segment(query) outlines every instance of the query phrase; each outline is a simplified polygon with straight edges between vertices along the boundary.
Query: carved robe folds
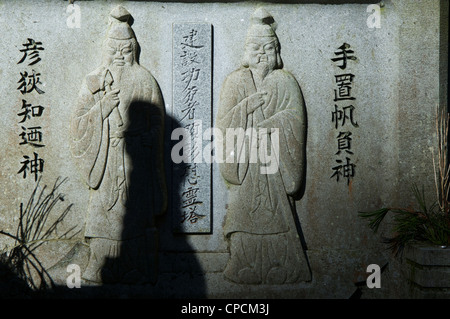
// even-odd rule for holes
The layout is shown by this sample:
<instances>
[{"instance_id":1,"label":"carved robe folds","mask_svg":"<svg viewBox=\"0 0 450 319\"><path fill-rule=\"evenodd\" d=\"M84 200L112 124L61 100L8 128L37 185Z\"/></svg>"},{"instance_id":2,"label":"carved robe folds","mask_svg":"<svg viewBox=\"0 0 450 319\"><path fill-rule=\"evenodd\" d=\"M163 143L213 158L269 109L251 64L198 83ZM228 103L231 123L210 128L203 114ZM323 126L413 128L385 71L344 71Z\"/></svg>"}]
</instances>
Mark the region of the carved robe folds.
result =
<instances>
[{"instance_id":1,"label":"carved robe folds","mask_svg":"<svg viewBox=\"0 0 450 319\"><path fill-rule=\"evenodd\" d=\"M152 75L142 67L134 65L125 85L120 88L118 112L113 112L106 118L102 115L101 98L104 93L96 83L101 79L102 69L95 71L87 77L82 86L75 115L72 121L72 133L73 139L72 150L75 157L79 158L79 164L90 188L93 189L86 228L86 237L98 237L119 240L128 239L142 235L145 227L153 227L153 215L162 213L164 202L164 188L162 166L163 106L158 86Z\"/></svg>"},{"instance_id":2,"label":"carved robe folds","mask_svg":"<svg viewBox=\"0 0 450 319\"><path fill-rule=\"evenodd\" d=\"M85 233L90 249L89 263L83 273L83 279L95 282L156 282L157 274L158 232L155 226L154 217L164 212L166 207L166 193L163 164L164 104L158 84L150 72L139 65L139 45L130 24L131 15L126 9L119 5L110 12L109 25L102 47L102 65L87 76L83 81L71 122L71 151L90 190Z\"/></svg>"},{"instance_id":3,"label":"carved robe folds","mask_svg":"<svg viewBox=\"0 0 450 319\"><path fill-rule=\"evenodd\" d=\"M246 154L245 161L221 164L221 174L230 185L229 200L224 233L229 240L231 257L225 270L225 276L234 282L253 284L281 284L310 280L310 272L294 221L295 205L292 195L298 192L303 182L305 142L305 110L301 91L297 82L291 74L281 69L277 69L268 74L257 89L250 69L243 67L228 76L221 91L217 125L224 133L229 128L257 129L266 128L269 133L272 128L279 128L279 155L278 170L273 174L262 174L260 168L267 165L260 162L251 163L248 144L244 144ZM257 92L267 92L266 104L248 115L248 97ZM226 149L224 138L224 149L228 156L239 153L238 142L233 150ZM268 144L277 143L268 136ZM249 140L248 134L245 138Z\"/></svg>"}]
</instances>

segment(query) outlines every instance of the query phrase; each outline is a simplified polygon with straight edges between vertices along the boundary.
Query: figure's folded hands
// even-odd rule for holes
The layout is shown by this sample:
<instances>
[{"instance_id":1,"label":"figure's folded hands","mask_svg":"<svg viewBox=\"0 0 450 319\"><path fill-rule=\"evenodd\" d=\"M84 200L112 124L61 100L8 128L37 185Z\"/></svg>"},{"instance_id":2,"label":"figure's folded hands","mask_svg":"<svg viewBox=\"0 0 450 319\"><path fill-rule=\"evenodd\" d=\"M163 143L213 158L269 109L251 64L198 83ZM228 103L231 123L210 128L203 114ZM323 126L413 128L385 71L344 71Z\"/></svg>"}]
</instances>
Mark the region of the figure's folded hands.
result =
<instances>
[{"instance_id":1,"label":"figure's folded hands","mask_svg":"<svg viewBox=\"0 0 450 319\"><path fill-rule=\"evenodd\" d=\"M252 113L258 108L262 106L266 103L267 93L268 92L258 92L253 94L246 98L247 100L247 114L251 114Z\"/></svg>"},{"instance_id":2,"label":"figure's folded hands","mask_svg":"<svg viewBox=\"0 0 450 319\"><path fill-rule=\"evenodd\" d=\"M119 89L115 89L106 93L103 97L101 101L102 109L102 114L104 118L108 117L114 109L118 106L120 102L118 94L119 94L120 90Z\"/></svg>"}]
</instances>

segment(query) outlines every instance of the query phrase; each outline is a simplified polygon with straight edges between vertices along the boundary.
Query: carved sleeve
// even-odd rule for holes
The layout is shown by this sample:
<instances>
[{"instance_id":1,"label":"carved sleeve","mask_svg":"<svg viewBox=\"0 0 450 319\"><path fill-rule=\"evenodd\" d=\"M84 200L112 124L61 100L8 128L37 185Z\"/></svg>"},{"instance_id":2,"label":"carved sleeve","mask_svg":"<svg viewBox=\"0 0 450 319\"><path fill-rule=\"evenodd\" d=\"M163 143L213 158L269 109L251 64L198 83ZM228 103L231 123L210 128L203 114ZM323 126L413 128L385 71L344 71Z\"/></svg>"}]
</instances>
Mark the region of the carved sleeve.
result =
<instances>
[{"instance_id":1,"label":"carved sleeve","mask_svg":"<svg viewBox=\"0 0 450 319\"><path fill-rule=\"evenodd\" d=\"M279 132L278 151L279 149L279 169L287 195L294 195L299 190L304 178L306 137L306 116L305 107L301 90L296 80L290 73L281 70L277 72L280 76L276 90L277 92L277 101L276 112L265 120L259 123L258 127L265 127L269 133L271 128L278 128Z\"/></svg>"},{"instance_id":2,"label":"carved sleeve","mask_svg":"<svg viewBox=\"0 0 450 319\"><path fill-rule=\"evenodd\" d=\"M98 188L104 173L106 162L108 143L108 139L106 135L108 134L107 121L104 122L101 109L100 101L96 101L94 94L90 92L85 83L83 83L82 87L76 107L75 112L72 117L71 124L71 150L75 158L80 159L79 164L83 172L84 177L91 188Z\"/></svg>"},{"instance_id":3,"label":"carved sleeve","mask_svg":"<svg viewBox=\"0 0 450 319\"><path fill-rule=\"evenodd\" d=\"M247 102L244 95L240 92L238 86L239 82L239 78L236 73L232 73L225 81L220 94L219 103L219 108L216 126L220 129L223 136L223 146L224 162L220 167L222 175L227 182L237 185L241 184L245 176L243 172L247 171L249 156L245 156L245 161L240 162L241 152L245 152L245 142L240 145L236 141L228 145L233 145L233 148L227 147L227 132L229 138L234 138L233 130L237 133L236 129L246 131L248 119L247 114Z\"/></svg>"}]
</instances>

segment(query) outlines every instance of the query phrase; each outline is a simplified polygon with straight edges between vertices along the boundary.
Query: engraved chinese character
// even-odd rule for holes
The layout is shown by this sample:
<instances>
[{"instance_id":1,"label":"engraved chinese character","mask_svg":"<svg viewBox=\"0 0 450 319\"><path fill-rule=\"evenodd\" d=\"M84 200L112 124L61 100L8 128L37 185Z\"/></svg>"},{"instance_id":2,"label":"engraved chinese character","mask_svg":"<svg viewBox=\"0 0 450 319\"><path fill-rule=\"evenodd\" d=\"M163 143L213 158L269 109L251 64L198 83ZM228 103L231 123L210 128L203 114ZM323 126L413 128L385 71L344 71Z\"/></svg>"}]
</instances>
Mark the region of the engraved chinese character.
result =
<instances>
[{"instance_id":1,"label":"engraved chinese character","mask_svg":"<svg viewBox=\"0 0 450 319\"><path fill-rule=\"evenodd\" d=\"M355 100L355 98L351 96L351 91L352 87L351 86L354 76L353 74L344 74L335 76L336 80L336 82L338 85L339 90L334 90L335 92L335 97L334 101L347 100Z\"/></svg>"},{"instance_id":2,"label":"engraved chinese character","mask_svg":"<svg viewBox=\"0 0 450 319\"><path fill-rule=\"evenodd\" d=\"M18 144L21 145L28 144L37 147L42 147L46 145L41 144L42 142L42 136L41 127L34 127L26 128L22 126L22 128L23 132L18 135L22 137L22 142Z\"/></svg>"},{"instance_id":3,"label":"engraved chinese character","mask_svg":"<svg viewBox=\"0 0 450 319\"><path fill-rule=\"evenodd\" d=\"M183 54L180 56L182 59L182 65L184 66L188 66L194 63L199 63L197 50L202 48L204 47L203 45L199 45L196 43L197 39L197 33L199 33L195 30L191 30L189 34L188 35L183 37L183 41L181 44L181 49L183 50Z\"/></svg>"},{"instance_id":4,"label":"engraved chinese character","mask_svg":"<svg viewBox=\"0 0 450 319\"><path fill-rule=\"evenodd\" d=\"M181 73L182 77L181 81L182 80L186 85L184 89L183 88L183 92L189 87L192 81L194 81L198 80L200 71L201 70L196 68L193 68Z\"/></svg>"},{"instance_id":5,"label":"engraved chinese character","mask_svg":"<svg viewBox=\"0 0 450 319\"><path fill-rule=\"evenodd\" d=\"M27 58L32 61L27 65L34 65L38 63L41 59L39 55L39 51L45 50L42 46L42 42L37 42L31 38L27 38L28 42L23 44L22 44L25 48L18 51L23 52L23 56L19 62L16 64L20 64L24 62Z\"/></svg>"},{"instance_id":6,"label":"engraved chinese character","mask_svg":"<svg viewBox=\"0 0 450 319\"><path fill-rule=\"evenodd\" d=\"M185 103L193 102L194 97L198 90L197 86L192 86L185 90L186 92L185 97L184 95L183 103L187 104Z\"/></svg>"},{"instance_id":7,"label":"engraved chinese character","mask_svg":"<svg viewBox=\"0 0 450 319\"><path fill-rule=\"evenodd\" d=\"M350 158L346 157L346 159L345 163L341 160L336 160L337 163L340 164L332 168L334 172L333 174L330 178L336 177L336 181L339 182L340 177L347 178L347 184L349 184L351 179L354 177L355 171L355 167L356 165L352 163Z\"/></svg>"},{"instance_id":8,"label":"engraved chinese character","mask_svg":"<svg viewBox=\"0 0 450 319\"><path fill-rule=\"evenodd\" d=\"M199 105L198 101L191 101L187 103L185 108L180 111L183 113L185 113L181 120L182 121L187 117L192 120L193 119L195 118L195 110L197 105Z\"/></svg>"},{"instance_id":9,"label":"engraved chinese character","mask_svg":"<svg viewBox=\"0 0 450 319\"><path fill-rule=\"evenodd\" d=\"M339 51L336 51L335 54L336 55L341 57L331 59L333 62L342 61L342 64L338 66L340 67L338 68L345 69L346 69L347 65L347 60L356 60L357 58L353 56L349 55L354 53L354 51L353 50L349 50L350 46L349 44L345 43L343 45L339 47Z\"/></svg>"},{"instance_id":10,"label":"engraved chinese character","mask_svg":"<svg viewBox=\"0 0 450 319\"><path fill-rule=\"evenodd\" d=\"M188 207L189 212L188 210L184 211L181 223L184 223L186 220L193 224L197 222L198 220L206 216L207 215L203 215L196 213L197 206L192 206Z\"/></svg>"},{"instance_id":11,"label":"engraved chinese character","mask_svg":"<svg viewBox=\"0 0 450 319\"><path fill-rule=\"evenodd\" d=\"M23 157L23 161L21 162L22 166L20 170L16 173L21 174L22 172L24 180L27 176L28 171L35 176L35 181L37 181L39 173L42 173L44 168L44 160L40 158L39 158L38 154L34 152L34 159L30 159L30 157L25 155Z\"/></svg>"},{"instance_id":12,"label":"engraved chinese character","mask_svg":"<svg viewBox=\"0 0 450 319\"><path fill-rule=\"evenodd\" d=\"M198 201L197 198L197 193L199 189L200 188L197 188L189 187L186 191L182 193L183 202L183 206L181 207L185 208L193 205L200 204L203 202Z\"/></svg>"},{"instance_id":13,"label":"engraved chinese character","mask_svg":"<svg viewBox=\"0 0 450 319\"><path fill-rule=\"evenodd\" d=\"M187 45L187 47L197 49L202 48L205 46L196 44L198 31L192 29L189 33L188 35L183 37L184 42L181 43L183 50Z\"/></svg>"},{"instance_id":14,"label":"engraved chinese character","mask_svg":"<svg viewBox=\"0 0 450 319\"><path fill-rule=\"evenodd\" d=\"M339 125L344 126L346 123L346 121L350 121L350 122L354 127L358 127L358 124L354 121L353 116L353 112L355 108L353 105L350 105L342 108L342 110L338 109L338 105L335 105L335 110L332 114L332 120L335 124L335 128L337 129Z\"/></svg>"},{"instance_id":15,"label":"engraved chinese character","mask_svg":"<svg viewBox=\"0 0 450 319\"><path fill-rule=\"evenodd\" d=\"M40 117L44 111L44 107L40 105L34 106L30 104L28 104L26 100L22 99L22 108L20 109L24 110L16 115L23 117L22 118L22 120L18 123L22 123L24 122L32 117Z\"/></svg>"},{"instance_id":16,"label":"engraved chinese character","mask_svg":"<svg viewBox=\"0 0 450 319\"><path fill-rule=\"evenodd\" d=\"M28 74L26 71L22 73L20 73L21 79L16 83L20 83L20 85L17 89L23 94L29 93L35 90L40 94L46 93L36 86L38 85L36 84L40 83L40 73L36 73L34 69L32 74Z\"/></svg>"},{"instance_id":17,"label":"engraved chinese character","mask_svg":"<svg viewBox=\"0 0 450 319\"><path fill-rule=\"evenodd\" d=\"M350 132L340 132L338 136L337 135L338 147L338 152L335 154L337 155L341 154L342 151L344 151L349 154L353 154L353 152L349 150L351 150L351 145L352 137L351 139L352 133Z\"/></svg>"}]
</instances>

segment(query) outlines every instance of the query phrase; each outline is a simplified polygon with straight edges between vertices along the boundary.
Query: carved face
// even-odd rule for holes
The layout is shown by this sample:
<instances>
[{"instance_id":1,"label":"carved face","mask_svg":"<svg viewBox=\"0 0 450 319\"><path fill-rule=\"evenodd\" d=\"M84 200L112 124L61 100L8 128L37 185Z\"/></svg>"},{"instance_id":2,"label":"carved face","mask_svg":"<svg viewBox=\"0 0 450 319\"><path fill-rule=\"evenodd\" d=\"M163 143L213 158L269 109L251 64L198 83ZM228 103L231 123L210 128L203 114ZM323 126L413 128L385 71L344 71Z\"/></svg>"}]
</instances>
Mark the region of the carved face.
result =
<instances>
[{"instance_id":1,"label":"carved face","mask_svg":"<svg viewBox=\"0 0 450 319\"><path fill-rule=\"evenodd\" d=\"M122 40L113 39L109 39L105 42L104 51L104 57L106 65L113 65L119 67L126 65L130 66L134 64L135 58L135 50L132 39Z\"/></svg>"},{"instance_id":2,"label":"carved face","mask_svg":"<svg viewBox=\"0 0 450 319\"><path fill-rule=\"evenodd\" d=\"M274 70L277 66L278 43L276 38L270 37L252 37L247 40L245 47L245 52L247 63L250 68Z\"/></svg>"}]
</instances>

